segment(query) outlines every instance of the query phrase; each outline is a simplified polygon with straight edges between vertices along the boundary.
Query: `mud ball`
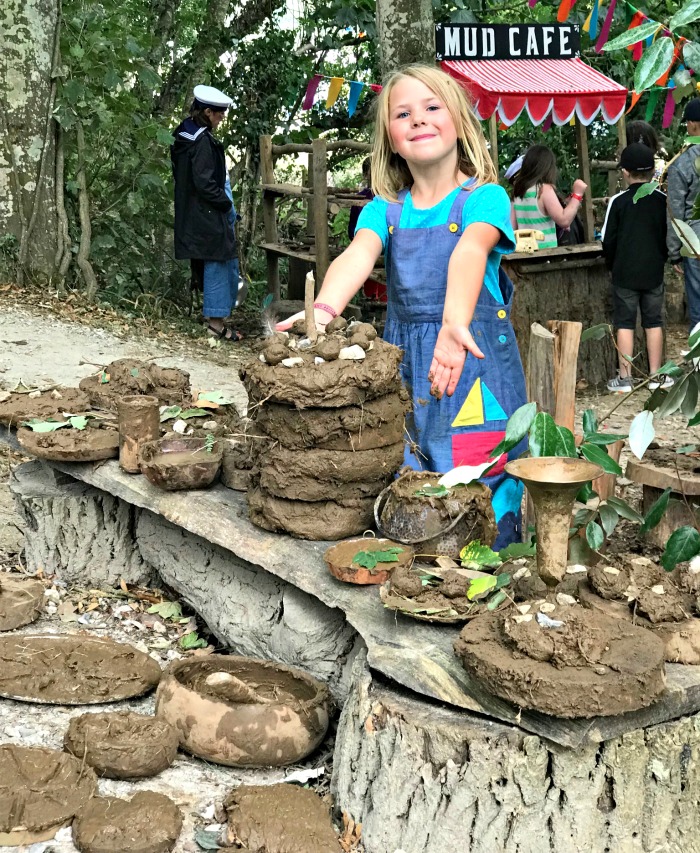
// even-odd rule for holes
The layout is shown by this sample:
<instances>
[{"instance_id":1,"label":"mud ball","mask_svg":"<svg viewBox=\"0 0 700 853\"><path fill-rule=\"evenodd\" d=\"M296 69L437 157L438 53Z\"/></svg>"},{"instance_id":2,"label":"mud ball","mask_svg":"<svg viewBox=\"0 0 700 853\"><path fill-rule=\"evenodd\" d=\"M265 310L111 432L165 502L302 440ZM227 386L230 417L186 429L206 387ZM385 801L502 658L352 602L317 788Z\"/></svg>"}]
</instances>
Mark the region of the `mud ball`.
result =
<instances>
[{"instance_id":1,"label":"mud ball","mask_svg":"<svg viewBox=\"0 0 700 853\"><path fill-rule=\"evenodd\" d=\"M360 346L363 350L367 351L370 346L370 342L366 335L361 332L354 332L348 339L348 345L351 346L356 345Z\"/></svg>"},{"instance_id":2,"label":"mud ball","mask_svg":"<svg viewBox=\"0 0 700 853\"><path fill-rule=\"evenodd\" d=\"M377 338L377 332L374 326L370 323L357 323L352 325L349 331L353 336L358 334L363 335L370 342Z\"/></svg>"},{"instance_id":3,"label":"mud ball","mask_svg":"<svg viewBox=\"0 0 700 853\"><path fill-rule=\"evenodd\" d=\"M77 848L86 853L168 853L175 845L182 829L182 816L176 804L167 796L149 791L143 791L134 795L130 801L112 797L94 797L73 823L73 839Z\"/></svg>"},{"instance_id":4,"label":"mud ball","mask_svg":"<svg viewBox=\"0 0 700 853\"><path fill-rule=\"evenodd\" d=\"M649 619L653 623L678 622L687 620L692 614L693 600L691 596L680 592L667 578L665 582L657 584L650 588L641 590L637 597L637 612Z\"/></svg>"},{"instance_id":5,"label":"mud ball","mask_svg":"<svg viewBox=\"0 0 700 853\"><path fill-rule=\"evenodd\" d=\"M627 591L630 586L630 577L627 571L623 569L622 570L609 566L593 566L588 569L588 579L591 586L598 595L607 600L617 600L626 601L628 597Z\"/></svg>"},{"instance_id":6,"label":"mud ball","mask_svg":"<svg viewBox=\"0 0 700 853\"><path fill-rule=\"evenodd\" d=\"M444 574L444 581L440 587L440 592L446 597L451 599L456 598L462 598L466 597L470 584L470 580L454 571L446 571Z\"/></svg>"},{"instance_id":7,"label":"mud ball","mask_svg":"<svg viewBox=\"0 0 700 853\"><path fill-rule=\"evenodd\" d=\"M171 765L176 757L179 741L178 731L166 721L156 717L124 711L94 714L89 712L72 719L64 739L65 749L95 769L99 776L117 779L134 779L155 776Z\"/></svg>"},{"instance_id":8,"label":"mud ball","mask_svg":"<svg viewBox=\"0 0 700 853\"><path fill-rule=\"evenodd\" d=\"M522 577L515 581L511 587L514 599L518 602L541 598L547 595L548 588L544 581L536 574L530 574Z\"/></svg>"},{"instance_id":9,"label":"mud ball","mask_svg":"<svg viewBox=\"0 0 700 853\"><path fill-rule=\"evenodd\" d=\"M690 593L696 596L700 593L700 572L692 572L688 566L681 568L678 574L678 586L685 592Z\"/></svg>"},{"instance_id":10,"label":"mud ball","mask_svg":"<svg viewBox=\"0 0 700 853\"><path fill-rule=\"evenodd\" d=\"M338 338L332 337L334 338L325 337L316 344L315 353L326 361L332 361L338 358L343 343Z\"/></svg>"},{"instance_id":11,"label":"mud ball","mask_svg":"<svg viewBox=\"0 0 700 853\"><path fill-rule=\"evenodd\" d=\"M302 336L306 336L306 323L304 318L300 318L295 320L291 327L289 331L293 334Z\"/></svg>"},{"instance_id":12,"label":"mud ball","mask_svg":"<svg viewBox=\"0 0 700 853\"><path fill-rule=\"evenodd\" d=\"M391 593L411 598L420 595L423 590L422 582L419 576L415 573L411 571L410 566L397 568L393 574L391 580Z\"/></svg>"},{"instance_id":13,"label":"mud ball","mask_svg":"<svg viewBox=\"0 0 700 853\"><path fill-rule=\"evenodd\" d=\"M346 319L341 316L337 316L330 321L326 326L326 333L332 333L345 330L348 324Z\"/></svg>"},{"instance_id":14,"label":"mud ball","mask_svg":"<svg viewBox=\"0 0 700 853\"><path fill-rule=\"evenodd\" d=\"M286 345L279 342L274 341L263 349L263 353L266 363L270 365L277 365L284 359L291 355L290 351Z\"/></svg>"}]
</instances>

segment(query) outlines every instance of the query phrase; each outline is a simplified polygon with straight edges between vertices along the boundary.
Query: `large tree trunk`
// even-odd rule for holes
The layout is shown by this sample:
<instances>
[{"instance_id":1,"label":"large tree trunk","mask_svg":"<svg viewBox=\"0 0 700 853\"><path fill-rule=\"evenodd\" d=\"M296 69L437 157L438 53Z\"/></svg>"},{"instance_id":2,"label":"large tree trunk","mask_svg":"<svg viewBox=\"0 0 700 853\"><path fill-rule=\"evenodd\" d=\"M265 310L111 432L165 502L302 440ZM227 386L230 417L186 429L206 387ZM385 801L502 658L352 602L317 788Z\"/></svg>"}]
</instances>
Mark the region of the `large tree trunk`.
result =
<instances>
[{"instance_id":1,"label":"large tree trunk","mask_svg":"<svg viewBox=\"0 0 700 853\"><path fill-rule=\"evenodd\" d=\"M377 0L376 13L382 75L384 79L400 66L416 62L435 63L435 53L434 25L431 0Z\"/></svg>"},{"instance_id":2,"label":"large tree trunk","mask_svg":"<svg viewBox=\"0 0 700 853\"><path fill-rule=\"evenodd\" d=\"M59 0L3 0L0 31L0 156L0 235L12 234L18 241L20 261L24 261L20 276L26 271L52 276L57 250L57 223L55 199L55 175L53 101L55 97L54 70L58 60Z\"/></svg>"}]
</instances>

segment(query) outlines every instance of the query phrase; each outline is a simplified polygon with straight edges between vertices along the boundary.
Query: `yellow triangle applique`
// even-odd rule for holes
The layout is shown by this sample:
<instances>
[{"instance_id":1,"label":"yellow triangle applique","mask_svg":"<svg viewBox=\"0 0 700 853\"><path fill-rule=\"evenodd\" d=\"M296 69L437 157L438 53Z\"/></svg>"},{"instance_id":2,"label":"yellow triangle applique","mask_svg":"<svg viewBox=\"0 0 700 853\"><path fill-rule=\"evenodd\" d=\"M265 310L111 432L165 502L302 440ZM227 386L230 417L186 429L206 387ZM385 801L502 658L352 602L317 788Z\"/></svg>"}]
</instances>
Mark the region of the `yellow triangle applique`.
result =
<instances>
[{"instance_id":1,"label":"yellow triangle applique","mask_svg":"<svg viewBox=\"0 0 700 853\"><path fill-rule=\"evenodd\" d=\"M484 424L484 417L481 384L480 377L475 382L468 394L457 416L453 422L452 427L479 425Z\"/></svg>"}]
</instances>

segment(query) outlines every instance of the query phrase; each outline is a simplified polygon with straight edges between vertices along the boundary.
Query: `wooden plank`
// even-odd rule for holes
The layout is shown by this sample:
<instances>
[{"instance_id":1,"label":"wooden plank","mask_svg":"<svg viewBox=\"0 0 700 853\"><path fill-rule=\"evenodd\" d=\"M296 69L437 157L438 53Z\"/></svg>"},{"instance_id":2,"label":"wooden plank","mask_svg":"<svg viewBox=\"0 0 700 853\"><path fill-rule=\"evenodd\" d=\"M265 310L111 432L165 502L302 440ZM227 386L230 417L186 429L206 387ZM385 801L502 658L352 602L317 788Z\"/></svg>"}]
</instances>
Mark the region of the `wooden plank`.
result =
<instances>
[{"instance_id":1,"label":"wooden plank","mask_svg":"<svg viewBox=\"0 0 700 853\"><path fill-rule=\"evenodd\" d=\"M262 186L263 196L269 195L276 196L288 196L299 197L311 194L311 189L303 186L287 183L262 182Z\"/></svg>"},{"instance_id":2,"label":"wooden plank","mask_svg":"<svg viewBox=\"0 0 700 853\"><path fill-rule=\"evenodd\" d=\"M327 175L327 144L325 138L314 139L312 144L313 150L313 207L314 229L316 241L316 288L321 287L330 263L328 217L327 208L328 198Z\"/></svg>"},{"instance_id":3,"label":"wooden plank","mask_svg":"<svg viewBox=\"0 0 700 853\"><path fill-rule=\"evenodd\" d=\"M602 256L602 244L597 241L589 241L589 242L572 246L551 248L552 249L539 249L534 253L519 253L515 252L504 256L504 260L511 261L515 260L528 261L540 261L544 258L551 259L556 258L560 260L569 256L583 254L596 253Z\"/></svg>"},{"instance_id":4,"label":"wooden plank","mask_svg":"<svg viewBox=\"0 0 700 853\"><path fill-rule=\"evenodd\" d=\"M526 376L528 401L537 403L540 410L555 416L554 372L555 335L538 323L532 323L531 329Z\"/></svg>"},{"instance_id":5,"label":"wooden plank","mask_svg":"<svg viewBox=\"0 0 700 853\"><path fill-rule=\"evenodd\" d=\"M578 322L553 320L548 322L548 327L555 337L554 346L554 384L555 406L554 420L560 425L574 431L578 353L583 323Z\"/></svg>"},{"instance_id":6,"label":"wooden plank","mask_svg":"<svg viewBox=\"0 0 700 853\"><path fill-rule=\"evenodd\" d=\"M373 147L370 143L365 143L354 140L345 139L329 142L327 145L328 150L332 151L343 150L356 151L359 153L371 153ZM279 156L288 154L311 153L313 145L300 143L287 143L282 145L276 145L272 146L272 153Z\"/></svg>"},{"instance_id":7,"label":"wooden plank","mask_svg":"<svg viewBox=\"0 0 700 853\"><path fill-rule=\"evenodd\" d=\"M268 135L260 136L261 179L263 184L271 185L275 183L274 174L274 165L272 147L272 138ZM265 241L274 245L278 239L274 196L267 194L263 194L263 218ZM266 252L266 264L267 270L268 292L273 294L274 302L280 299L279 259L278 254Z\"/></svg>"},{"instance_id":8,"label":"wooden plank","mask_svg":"<svg viewBox=\"0 0 700 853\"><path fill-rule=\"evenodd\" d=\"M668 666L667 691L651 709L624 716L586 720L566 720L522 710L490 695L464 670L451 648L459 629L452 626L432 626L384 609L375 589L353 587L335 580L328 572L322 558L328 542L308 542L265 532L250 523L244 495L218 485L201 492L164 492L151 485L144 477L124 474L115 461L93 464L52 463L52 467L136 506L152 512L288 582L332 607L339 607L367 644L369 665L401 685L424 696L500 720L570 748L615 737L646 725L658 723L700 710L700 667ZM0 426L0 441L19 449L13 433Z\"/></svg>"},{"instance_id":9,"label":"wooden plank","mask_svg":"<svg viewBox=\"0 0 700 853\"><path fill-rule=\"evenodd\" d=\"M687 470L683 470L684 477L682 483L678 475L659 465L634 458L630 458L627 464L626 477L640 484L662 490L670 488L679 494L694 495L700 495L700 476L692 476Z\"/></svg>"},{"instance_id":10,"label":"wooden plank","mask_svg":"<svg viewBox=\"0 0 700 853\"><path fill-rule=\"evenodd\" d=\"M497 175L499 174L498 134L498 121L496 113L495 111L488 120L489 133L490 149L490 155L496 171Z\"/></svg>"},{"instance_id":11,"label":"wooden plank","mask_svg":"<svg viewBox=\"0 0 700 853\"><path fill-rule=\"evenodd\" d=\"M587 129L576 116L575 121L575 130L580 176L583 181L587 184L582 207L584 231L584 237L587 242L594 240L594 215L592 203L591 178L590 162L588 148Z\"/></svg>"}]
</instances>

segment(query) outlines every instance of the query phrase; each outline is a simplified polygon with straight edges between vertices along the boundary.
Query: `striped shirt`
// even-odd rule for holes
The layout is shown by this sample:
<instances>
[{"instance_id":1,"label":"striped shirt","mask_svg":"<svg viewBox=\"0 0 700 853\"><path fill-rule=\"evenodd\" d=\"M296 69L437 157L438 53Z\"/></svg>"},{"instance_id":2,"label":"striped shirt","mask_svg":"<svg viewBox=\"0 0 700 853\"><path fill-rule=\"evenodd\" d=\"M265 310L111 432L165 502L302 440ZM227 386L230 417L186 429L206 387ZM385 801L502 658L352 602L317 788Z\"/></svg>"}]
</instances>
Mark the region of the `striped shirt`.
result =
<instances>
[{"instance_id":1,"label":"striped shirt","mask_svg":"<svg viewBox=\"0 0 700 853\"><path fill-rule=\"evenodd\" d=\"M534 185L526 191L524 197L515 197L514 206L518 230L540 230L546 238L537 244L540 249L557 248L556 226L553 220L542 212L538 204L537 189Z\"/></svg>"}]
</instances>

